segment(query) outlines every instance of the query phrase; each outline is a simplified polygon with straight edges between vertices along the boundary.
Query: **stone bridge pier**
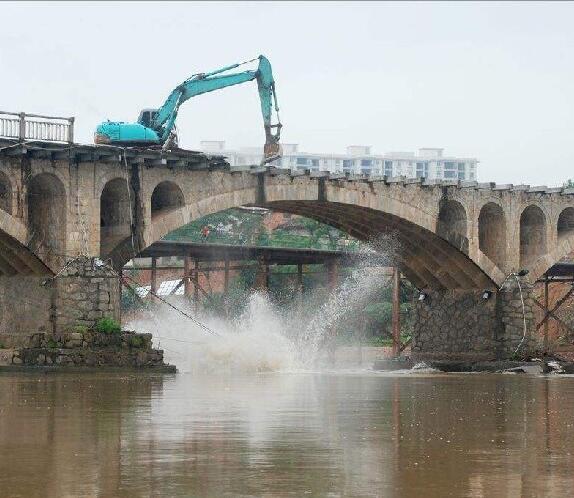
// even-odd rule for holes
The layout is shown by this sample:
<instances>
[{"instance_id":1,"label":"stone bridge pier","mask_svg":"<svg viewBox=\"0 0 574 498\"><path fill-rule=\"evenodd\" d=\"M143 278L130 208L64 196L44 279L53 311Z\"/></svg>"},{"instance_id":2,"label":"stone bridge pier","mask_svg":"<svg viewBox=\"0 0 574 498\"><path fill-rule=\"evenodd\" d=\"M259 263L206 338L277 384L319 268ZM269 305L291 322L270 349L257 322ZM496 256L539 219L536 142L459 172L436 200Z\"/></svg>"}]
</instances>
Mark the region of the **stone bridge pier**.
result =
<instances>
[{"instance_id":1,"label":"stone bridge pier","mask_svg":"<svg viewBox=\"0 0 574 498\"><path fill-rule=\"evenodd\" d=\"M129 260L172 231L203 216L234 207L250 205L307 216L340 229L361 240L371 242L376 250L388 252L389 258L425 297L417 302L412 354L421 359L438 357L486 359L511 355L518 345L531 348L533 333L531 287L551 266L574 250L574 189L454 181L442 182L400 178L367 178L342 174L253 167L230 168L224 159L187 151L169 152L74 144L0 142L0 343L6 336L22 340L38 332L57 334L77 325L91 326L100 316L119 316L119 284L107 268L93 264L96 257L118 270ZM518 282L512 275L521 270L529 272Z\"/></svg>"}]
</instances>

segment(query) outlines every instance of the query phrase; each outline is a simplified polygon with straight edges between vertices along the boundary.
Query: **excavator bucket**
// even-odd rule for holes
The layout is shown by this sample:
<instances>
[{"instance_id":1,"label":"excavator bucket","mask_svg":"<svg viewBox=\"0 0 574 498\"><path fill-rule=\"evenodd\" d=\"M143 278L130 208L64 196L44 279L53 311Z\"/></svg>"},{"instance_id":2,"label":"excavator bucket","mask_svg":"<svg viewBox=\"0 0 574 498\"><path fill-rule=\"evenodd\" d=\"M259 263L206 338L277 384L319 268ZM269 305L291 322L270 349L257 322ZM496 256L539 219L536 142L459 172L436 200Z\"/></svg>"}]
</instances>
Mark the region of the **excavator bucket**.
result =
<instances>
[{"instance_id":1,"label":"excavator bucket","mask_svg":"<svg viewBox=\"0 0 574 498\"><path fill-rule=\"evenodd\" d=\"M282 126L280 122L276 124L272 125L267 124L264 126L265 130L266 140L264 147L264 153L261 165L265 165L282 156L282 148L279 142L280 140L280 135Z\"/></svg>"},{"instance_id":2,"label":"excavator bucket","mask_svg":"<svg viewBox=\"0 0 574 498\"><path fill-rule=\"evenodd\" d=\"M281 145L277 142L272 142L264 144L264 155L263 159L262 164L266 164L282 156L282 150Z\"/></svg>"}]
</instances>

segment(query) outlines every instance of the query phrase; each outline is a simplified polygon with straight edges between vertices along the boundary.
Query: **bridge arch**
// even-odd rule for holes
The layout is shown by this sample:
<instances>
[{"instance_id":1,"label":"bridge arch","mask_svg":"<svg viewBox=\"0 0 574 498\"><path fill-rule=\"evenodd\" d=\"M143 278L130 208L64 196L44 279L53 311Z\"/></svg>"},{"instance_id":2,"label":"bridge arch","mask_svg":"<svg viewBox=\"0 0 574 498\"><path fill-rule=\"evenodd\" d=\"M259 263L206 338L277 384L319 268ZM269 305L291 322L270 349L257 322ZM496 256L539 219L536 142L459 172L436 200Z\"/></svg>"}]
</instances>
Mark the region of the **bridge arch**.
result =
<instances>
[{"instance_id":1,"label":"bridge arch","mask_svg":"<svg viewBox=\"0 0 574 498\"><path fill-rule=\"evenodd\" d=\"M65 259L66 253L67 211L67 194L65 186L57 176L51 173L44 172L36 175L29 181L27 192L28 241L27 245L30 249L50 266L59 264Z\"/></svg>"},{"instance_id":2,"label":"bridge arch","mask_svg":"<svg viewBox=\"0 0 574 498\"><path fill-rule=\"evenodd\" d=\"M483 205L480 211L478 219L479 249L500 268L504 268L506 261L506 252L507 248L506 233L506 221L503 209L499 204L491 201Z\"/></svg>"},{"instance_id":3,"label":"bridge arch","mask_svg":"<svg viewBox=\"0 0 574 498\"><path fill-rule=\"evenodd\" d=\"M525 268L532 266L538 258L546 254L547 250L546 221L546 217L542 209L538 205L531 204L522 211L520 218L520 267Z\"/></svg>"},{"instance_id":4,"label":"bridge arch","mask_svg":"<svg viewBox=\"0 0 574 498\"><path fill-rule=\"evenodd\" d=\"M12 214L12 201L13 203L12 186L9 177L4 172L0 171L0 209L8 213L8 214Z\"/></svg>"},{"instance_id":5,"label":"bridge arch","mask_svg":"<svg viewBox=\"0 0 574 498\"><path fill-rule=\"evenodd\" d=\"M438 205L435 213L418 208L416 202L417 186L410 188L398 187L389 192L387 187L372 186L367 184L350 184L333 182L324 188L326 200L318 200L317 188L305 178L281 178L265 188L265 197L261 199L257 183L243 181L222 192L219 187L204 195L190 197L186 205L172 210L162 216L150 217L141 237L126 237L108 255L115 267L120 267L147 247L172 231L203 216L243 205L259 206L309 217L338 228L363 241L371 241L381 234L392 235L400 250L393 251L392 259L418 288L457 289L495 288L505 278L501 270L485 255L478 251L479 263L460 250L462 240L463 249L468 248L467 223L461 214L467 212L458 201L448 202L443 210L442 221L453 220L457 226L454 232L458 246L435 232L438 222Z\"/></svg>"},{"instance_id":6,"label":"bridge arch","mask_svg":"<svg viewBox=\"0 0 574 498\"><path fill-rule=\"evenodd\" d=\"M102 190L100 197L100 253L102 256L107 254L122 240L130 236L131 230L131 215L130 194L127 183L125 178L118 177L107 181Z\"/></svg>"},{"instance_id":7,"label":"bridge arch","mask_svg":"<svg viewBox=\"0 0 574 498\"><path fill-rule=\"evenodd\" d=\"M183 207L185 204L185 200L184 195L180 187L174 181L161 181L154 189L151 196L151 207L150 211L152 219L158 216L161 216Z\"/></svg>"},{"instance_id":8,"label":"bridge arch","mask_svg":"<svg viewBox=\"0 0 574 498\"><path fill-rule=\"evenodd\" d=\"M574 207L567 207L560 212L557 223L557 236L559 244L574 234Z\"/></svg>"},{"instance_id":9,"label":"bridge arch","mask_svg":"<svg viewBox=\"0 0 574 498\"><path fill-rule=\"evenodd\" d=\"M466 211L463 205L455 200L449 199L441 202L439 212L436 231L439 236L445 239L466 254L468 254L469 249L467 219Z\"/></svg>"}]
</instances>

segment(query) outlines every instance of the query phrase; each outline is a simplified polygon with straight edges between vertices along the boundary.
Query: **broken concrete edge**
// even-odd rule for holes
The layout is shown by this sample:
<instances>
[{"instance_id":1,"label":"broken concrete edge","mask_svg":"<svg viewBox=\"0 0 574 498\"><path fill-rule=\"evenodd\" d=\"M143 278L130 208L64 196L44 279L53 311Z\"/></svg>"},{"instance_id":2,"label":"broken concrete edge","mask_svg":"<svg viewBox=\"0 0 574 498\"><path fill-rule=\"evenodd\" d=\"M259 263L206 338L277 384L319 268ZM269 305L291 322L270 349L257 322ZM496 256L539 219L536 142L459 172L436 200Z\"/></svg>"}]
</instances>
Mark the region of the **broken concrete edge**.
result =
<instances>
[{"instance_id":1,"label":"broken concrete edge","mask_svg":"<svg viewBox=\"0 0 574 498\"><path fill-rule=\"evenodd\" d=\"M376 359L372 368L377 371L388 371L409 369L416 373L417 369L412 369L416 364L425 363L427 367L445 373L522 373L538 375L539 374L574 374L574 362L552 359L547 359L534 361L512 360L472 361L464 360L430 360L423 362L418 362L409 358L401 358L397 359ZM557 367L549 367L549 363L556 363Z\"/></svg>"}]
</instances>

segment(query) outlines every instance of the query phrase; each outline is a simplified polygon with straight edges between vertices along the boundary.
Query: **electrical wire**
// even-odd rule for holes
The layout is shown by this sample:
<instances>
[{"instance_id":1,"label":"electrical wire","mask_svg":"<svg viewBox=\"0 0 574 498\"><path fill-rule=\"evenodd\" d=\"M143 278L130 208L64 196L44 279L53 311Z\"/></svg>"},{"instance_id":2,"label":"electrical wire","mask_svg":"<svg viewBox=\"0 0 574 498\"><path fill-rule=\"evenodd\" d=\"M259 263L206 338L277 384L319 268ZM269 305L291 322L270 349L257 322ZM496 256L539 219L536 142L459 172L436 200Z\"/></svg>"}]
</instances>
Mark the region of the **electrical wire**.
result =
<instances>
[{"instance_id":1,"label":"electrical wire","mask_svg":"<svg viewBox=\"0 0 574 498\"><path fill-rule=\"evenodd\" d=\"M498 290L502 290L507 281L512 277L514 277L518 286L521 302L522 311L523 317L523 335L521 340L515 350L513 354L516 355L526 339L527 331L526 317L525 306L522 289L518 276L517 272L510 272L500 286Z\"/></svg>"}]
</instances>

